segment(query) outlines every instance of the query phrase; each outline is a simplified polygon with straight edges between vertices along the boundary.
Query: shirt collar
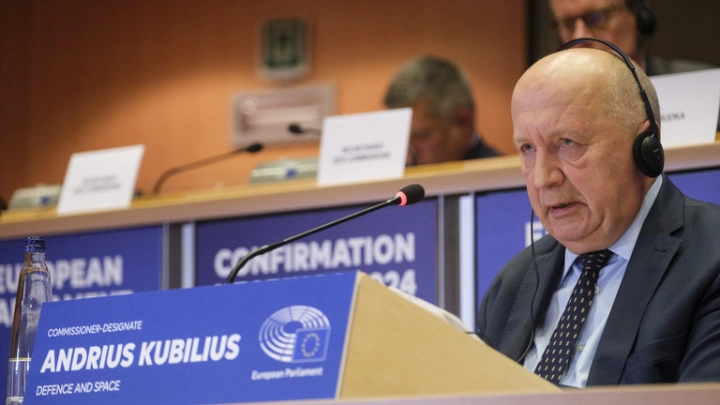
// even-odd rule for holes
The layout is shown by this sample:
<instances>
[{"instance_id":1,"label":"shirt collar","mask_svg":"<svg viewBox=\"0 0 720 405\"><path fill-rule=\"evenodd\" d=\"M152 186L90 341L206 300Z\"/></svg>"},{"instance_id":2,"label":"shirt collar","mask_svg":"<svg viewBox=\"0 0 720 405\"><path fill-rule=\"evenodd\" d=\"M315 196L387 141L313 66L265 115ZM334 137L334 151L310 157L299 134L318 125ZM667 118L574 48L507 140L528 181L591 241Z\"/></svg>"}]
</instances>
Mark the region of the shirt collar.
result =
<instances>
[{"instance_id":1,"label":"shirt collar","mask_svg":"<svg viewBox=\"0 0 720 405\"><path fill-rule=\"evenodd\" d=\"M643 224L649 212L657 197L663 181L662 176L658 176L646 194L639 211L630 226L625 232L609 249L627 262L630 258L636 243ZM565 258L563 274L563 278L566 277L572 265L575 261L578 255L571 252L565 248Z\"/></svg>"}]
</instances>

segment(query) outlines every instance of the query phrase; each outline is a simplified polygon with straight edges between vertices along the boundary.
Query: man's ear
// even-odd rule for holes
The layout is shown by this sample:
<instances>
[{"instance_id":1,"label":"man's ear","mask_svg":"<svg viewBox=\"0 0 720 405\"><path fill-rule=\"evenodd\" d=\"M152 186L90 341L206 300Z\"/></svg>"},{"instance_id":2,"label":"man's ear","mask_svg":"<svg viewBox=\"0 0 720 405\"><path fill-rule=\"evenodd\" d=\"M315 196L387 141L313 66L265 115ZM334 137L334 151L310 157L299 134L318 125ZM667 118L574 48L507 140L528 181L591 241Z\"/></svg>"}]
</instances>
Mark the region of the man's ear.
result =
<instances>
[{"instance_id":1,"label":"man's ear","mask_svg":"<svg viewBox=\"0 0 720 405\"><path fill-rule=\"evenodd\" d=\"M650 126L650 121L646 119L640 126L636 132L638 134L642 133L648 130ZM655 124L656 134L655 134L657 139L661 141L661 130L659 125L656 120Z\"/></svg>"}]
</instances>

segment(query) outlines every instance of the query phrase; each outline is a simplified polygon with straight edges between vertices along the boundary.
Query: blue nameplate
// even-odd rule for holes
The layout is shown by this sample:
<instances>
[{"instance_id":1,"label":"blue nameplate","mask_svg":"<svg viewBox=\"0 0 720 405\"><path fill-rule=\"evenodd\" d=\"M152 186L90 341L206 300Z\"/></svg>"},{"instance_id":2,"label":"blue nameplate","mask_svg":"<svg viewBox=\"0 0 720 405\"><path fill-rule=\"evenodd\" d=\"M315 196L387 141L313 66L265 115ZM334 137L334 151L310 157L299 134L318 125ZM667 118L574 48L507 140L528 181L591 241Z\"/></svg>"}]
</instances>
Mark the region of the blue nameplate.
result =
<instances>
[{"instance_id":1,"label":"blue nameplate","mask_svg":"<svg viewBox=\"0 0 720 405\"><path fill-rule=\"evenodd\" d=\"M163 226L149 226L145 227L51 236L45 238L48 249L46 260L50 272L54 300L65 300L112 295L122 295L143 291L161 290L162 286ZM6 392L7 368L11 334L13 311L19 275L23 267L25 239L0 241L0 315L0 365L0 392Z\"/></svg>"},{"instance_id":2,"label":"blue nameplate","mask_svg":"<svg viewBox=\"0 0 720 405\"><path fill-rule=\"evenodd\" d=\"M27 404L160 404L199 404L336 398L348 324L356 280L355 272L317 276L136 294L132 295L47 303L43 308L25 396Z\"/></svg>"}]
</instances>

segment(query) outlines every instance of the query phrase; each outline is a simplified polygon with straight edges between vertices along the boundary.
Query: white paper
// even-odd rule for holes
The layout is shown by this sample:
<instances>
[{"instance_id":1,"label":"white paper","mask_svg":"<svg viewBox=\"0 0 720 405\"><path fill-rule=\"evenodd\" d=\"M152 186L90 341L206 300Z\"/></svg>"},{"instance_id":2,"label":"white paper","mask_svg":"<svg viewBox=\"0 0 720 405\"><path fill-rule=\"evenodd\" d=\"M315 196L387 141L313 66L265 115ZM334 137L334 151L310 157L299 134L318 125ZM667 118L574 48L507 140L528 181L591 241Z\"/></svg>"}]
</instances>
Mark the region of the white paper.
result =
<instances>
[{"instance_id":1,"label":"white paper","mask_svg":"<svg viewBox=\"0 0 720 405\"><path fill-rule=\"evenodd\" d=\"M713 143L717 132L718 114L720 106L720 68L701 71L649 77L657 91L660 104L661 117L656 117L661 122L661 142L664 147L682 146Z\"/></svg>"},{"instance_id":2,"label":"white paper","mask_svg":"<svg viewBox=\"0 0 720 405\"><path fill-rule=\"evenodd\" d=\"M368 113L327 117L324 121L321 143L320 157L317 180L319 186L342 184L398 178L402 177L404 173L410 130L412 111L411 107Z\"/></svg>"},{"instance_id":3,"label":"white paper","mask_svg":"<svg viewBox=\"0 0 720 405\"><path fill-rule=\"evenodd\" d=\"M63 185L57 209L58 215L63 215L97 211L128 208L131 203L138 173L144 150L144 144L126 147L73 154L70 160Z\"/></svg>"}]
</instances>

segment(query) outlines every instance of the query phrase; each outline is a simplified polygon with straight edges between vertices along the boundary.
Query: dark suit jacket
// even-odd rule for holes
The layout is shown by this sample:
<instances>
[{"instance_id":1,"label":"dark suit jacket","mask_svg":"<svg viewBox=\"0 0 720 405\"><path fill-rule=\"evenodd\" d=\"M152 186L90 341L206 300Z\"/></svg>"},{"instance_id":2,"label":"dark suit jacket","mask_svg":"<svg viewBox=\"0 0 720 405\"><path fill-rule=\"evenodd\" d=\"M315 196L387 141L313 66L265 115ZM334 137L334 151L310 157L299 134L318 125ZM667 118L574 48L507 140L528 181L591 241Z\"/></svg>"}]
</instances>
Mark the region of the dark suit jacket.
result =
<instances>
[{"instance_id":1,"label":"dark suit jacket","mask_svg":"<svg viewBox=\"0 0 720 405\"><path fill-rule=\"evenodd\" d=\"M690 72L715 68L715 66L704 62L673 59L674 60L665 59L655 56L651 56L646 59L646 74L649 76L662 75L675 73Z\"/></svg>"},{"instance_id":2,"label":"dark suit jacket","mask_svg":"<svg viewBox=\"0 0 720 405\"><path fill-rule=\"evenodd\" d=\"M500 156L498 152L491 147L484 143L478 134L473 136L477 137L473 141L473 145L468 149L463 159L464 160L468 160L484 158Z\"/></svg>"},{"instance_id":3,"label":"dark suit jacket","mask_svg":"<svg viewBox=\"0 0 720 405\"><path fill-rule=\"evenodd\" d=\"M586 385L608 385L720 380L720 207L687 198L665 176L658 196L643 225L593 360ZM530 304L539 279L532 265L532 254L528 247L506 265L492 283L482 302L478 318L478 329L493 347L518 362L531 338ZM565 248L548 234L535 244L540 281L533 307L536 328L541 322L561 277Z\"/></svg>"}]
</instances>

